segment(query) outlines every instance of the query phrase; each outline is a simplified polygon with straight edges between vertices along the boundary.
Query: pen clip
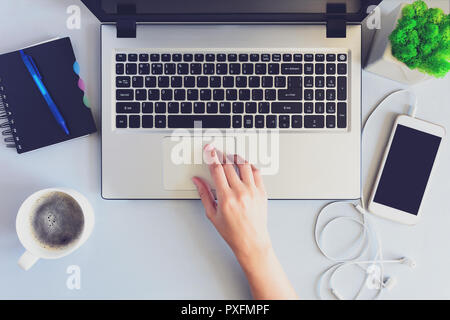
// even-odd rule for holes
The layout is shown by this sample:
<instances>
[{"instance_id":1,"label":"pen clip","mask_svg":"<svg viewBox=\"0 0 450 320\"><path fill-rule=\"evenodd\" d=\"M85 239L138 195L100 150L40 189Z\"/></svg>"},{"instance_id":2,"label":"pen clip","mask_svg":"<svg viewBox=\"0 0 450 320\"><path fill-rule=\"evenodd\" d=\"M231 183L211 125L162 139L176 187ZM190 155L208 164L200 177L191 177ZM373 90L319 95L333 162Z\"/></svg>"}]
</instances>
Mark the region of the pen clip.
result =
<instances>
[{"instance_id":1,"label":"pen clip","mask_svg":"<svg viewBox=\"0 0 450 320\"><path fill-rule=\"evenodd\" d=\"M27 65L32 68L34 72L39 79L42 79L42 77L39 72L39 71L31 56L28 55L23 52L23 50L20 50L20 55L21 53L22 58Z\"/></svg>"}]
</instances>

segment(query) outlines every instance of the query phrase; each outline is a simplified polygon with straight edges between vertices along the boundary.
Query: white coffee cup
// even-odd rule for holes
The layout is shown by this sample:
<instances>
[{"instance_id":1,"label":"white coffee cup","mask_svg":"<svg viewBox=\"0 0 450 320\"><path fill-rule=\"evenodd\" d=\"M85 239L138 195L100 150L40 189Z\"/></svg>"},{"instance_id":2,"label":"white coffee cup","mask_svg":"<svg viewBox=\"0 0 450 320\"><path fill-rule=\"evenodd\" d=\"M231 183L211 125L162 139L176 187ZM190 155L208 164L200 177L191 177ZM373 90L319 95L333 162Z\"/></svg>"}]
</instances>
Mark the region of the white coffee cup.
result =
<instances>
[{"instance_id":1,"label":"white coffee cup","mask_svg":"<svg viewBox=\"0 0 450 320\"><path fill-rule=\"evenodd\" d=\"M19 209L16 219L16 230L20 241L26 250L17 262L22 269L27 270L33 266L40 258L47 259L55 259L60 258L69 254L81 246L89 237L93 229L95 221L93 208L85 197L77 191L61 188L51 188L38 191L28 197L23 203ZM37 201L46 195L55 192L62 192L72 197L78 204L81 208L84 216L84 222L83 229L79 237L69 246L55 249L42 246L33 234L31 219L31 214L33 214L33 209Z\"/></svg>"}]
</instances>

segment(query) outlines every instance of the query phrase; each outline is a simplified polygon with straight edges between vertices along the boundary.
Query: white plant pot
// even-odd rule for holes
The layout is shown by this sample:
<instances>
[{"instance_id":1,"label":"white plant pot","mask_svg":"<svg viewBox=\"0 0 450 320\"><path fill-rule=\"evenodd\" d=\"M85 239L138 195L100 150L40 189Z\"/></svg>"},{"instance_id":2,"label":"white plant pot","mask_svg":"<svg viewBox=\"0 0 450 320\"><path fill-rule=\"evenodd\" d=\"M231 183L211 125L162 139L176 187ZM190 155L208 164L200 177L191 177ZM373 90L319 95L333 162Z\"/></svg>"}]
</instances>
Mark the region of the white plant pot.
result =
<instances>
[{"instance_id":1,"label":"white plant pot","mask_svg":"<svg viewBox=\"0 0 450 320\"><path fill-rule=\"evenodd\" d=\"M407 65L395 58L392 54L389 36L395 28L398 20L401 16L403 7L408 4L400 4L390 15L381 17L381 28L376 31L365 70L402 83L410 85L425 81L433 78L433 77L419 71L409 69Z\"/></svg>"}]
</instances>

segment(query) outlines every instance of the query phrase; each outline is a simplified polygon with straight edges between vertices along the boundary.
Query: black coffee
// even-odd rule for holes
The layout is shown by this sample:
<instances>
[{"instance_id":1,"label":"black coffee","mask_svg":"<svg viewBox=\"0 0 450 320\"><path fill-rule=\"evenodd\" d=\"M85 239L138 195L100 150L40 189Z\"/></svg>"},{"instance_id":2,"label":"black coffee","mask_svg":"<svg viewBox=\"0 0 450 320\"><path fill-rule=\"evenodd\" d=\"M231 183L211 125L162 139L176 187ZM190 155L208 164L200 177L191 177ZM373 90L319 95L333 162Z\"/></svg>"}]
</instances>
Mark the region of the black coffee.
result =
<instances>
[{"instance_id":1,"label":"black coffee","mask_svg":"<svg viewBox=\"0 0 450 320\"><path fill-rule=\"evenodd\" d=\"M52 192L40 198L37 202L33 210L31 217L32 229L35 237L44 248L60 248L69 246L79 238L83 230L84 224L84 216L81 207L75 199L69 195L62 192Z\"/></svg>"}]
</instances>

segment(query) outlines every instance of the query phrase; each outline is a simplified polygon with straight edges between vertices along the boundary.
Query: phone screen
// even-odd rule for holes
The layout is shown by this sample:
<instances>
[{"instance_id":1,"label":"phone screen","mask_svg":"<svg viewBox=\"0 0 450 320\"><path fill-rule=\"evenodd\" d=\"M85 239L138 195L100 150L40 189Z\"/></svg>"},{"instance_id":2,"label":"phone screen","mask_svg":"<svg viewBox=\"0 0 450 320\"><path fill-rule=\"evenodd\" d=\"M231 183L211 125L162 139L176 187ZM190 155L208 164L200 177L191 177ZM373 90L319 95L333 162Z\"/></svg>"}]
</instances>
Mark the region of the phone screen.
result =
<instances>
[{"instance_id":1,"label":"phone screen","mask_svg":"<svg viewBox=\"0 0 450 320\"><path fill-rule=\"evenodd\" d=\"M442 138L437 136L404 126L399 124L396 129L377 188L373 201L415 215L417 215L430 175Z\"/></svg>"}]
</instances>

